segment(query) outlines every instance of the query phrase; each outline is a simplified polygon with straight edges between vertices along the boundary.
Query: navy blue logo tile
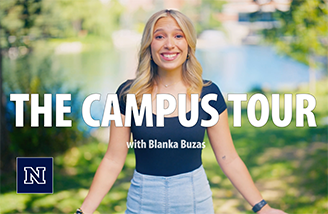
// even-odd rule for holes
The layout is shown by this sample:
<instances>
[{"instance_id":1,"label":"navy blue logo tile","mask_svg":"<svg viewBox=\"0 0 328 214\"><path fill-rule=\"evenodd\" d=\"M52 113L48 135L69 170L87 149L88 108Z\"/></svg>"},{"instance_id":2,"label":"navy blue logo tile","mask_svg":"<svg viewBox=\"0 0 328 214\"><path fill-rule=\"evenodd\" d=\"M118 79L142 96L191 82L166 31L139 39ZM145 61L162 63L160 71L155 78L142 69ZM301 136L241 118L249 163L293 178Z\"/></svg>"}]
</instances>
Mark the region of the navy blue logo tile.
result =
<instances>
[{"instance_id":1,"label":"navy blue logo tile","mask_svg":"<svg viewBox=\"0 0 328 214\"><path fill-rule=\"evenodd\" d=\"M16 164L16 173L17 178L16 182L17 188L17 193L53 193L53 157L17 157Z\"/></svg>"}]
</instances>

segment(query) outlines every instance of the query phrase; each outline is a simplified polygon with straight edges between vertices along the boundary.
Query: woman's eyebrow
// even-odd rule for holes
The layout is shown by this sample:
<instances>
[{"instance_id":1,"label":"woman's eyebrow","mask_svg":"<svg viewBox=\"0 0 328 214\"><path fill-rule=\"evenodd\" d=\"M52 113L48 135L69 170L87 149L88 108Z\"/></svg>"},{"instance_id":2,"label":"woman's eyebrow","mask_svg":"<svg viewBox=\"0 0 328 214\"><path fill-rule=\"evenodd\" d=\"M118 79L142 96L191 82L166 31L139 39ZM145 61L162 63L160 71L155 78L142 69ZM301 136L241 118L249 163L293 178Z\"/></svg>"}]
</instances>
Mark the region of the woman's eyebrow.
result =
<instances>
[{"instance_id":1,"label":"woman's eyebrow","mask_svg":"<svg viewBox=\"0 0 328 214\"><path fill-rule=\"evenodd\" d=\"M159 28L155 30L154 33L155 35L155 33L160 31L164 31L164 29L160 28ZM183 32L181 29L177 28L172 30L175 31L179 31Z\"/></svg>"}]
</instances>

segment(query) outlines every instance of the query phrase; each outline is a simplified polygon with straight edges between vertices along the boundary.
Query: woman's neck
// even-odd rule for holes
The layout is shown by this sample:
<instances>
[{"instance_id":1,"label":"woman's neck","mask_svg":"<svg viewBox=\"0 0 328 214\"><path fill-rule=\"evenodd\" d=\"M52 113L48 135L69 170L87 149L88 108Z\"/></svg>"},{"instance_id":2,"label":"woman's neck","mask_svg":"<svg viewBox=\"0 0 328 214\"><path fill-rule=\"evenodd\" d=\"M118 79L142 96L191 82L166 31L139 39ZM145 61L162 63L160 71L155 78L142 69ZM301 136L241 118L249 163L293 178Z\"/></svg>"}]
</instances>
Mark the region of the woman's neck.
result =
<instances>
[{"instance_id":1,"label":"woman's neck","mask_svg":"<svg viewBox=\"0 0 328 214\"><path fill-rule=\"evenodd\" d=\"M170 70L170 71L159 69L158 72L158 76L157 81L160 83L164 85L168 85L174 83L182 81L182 69L176 70Z\"/></svg>"}]
</instances>

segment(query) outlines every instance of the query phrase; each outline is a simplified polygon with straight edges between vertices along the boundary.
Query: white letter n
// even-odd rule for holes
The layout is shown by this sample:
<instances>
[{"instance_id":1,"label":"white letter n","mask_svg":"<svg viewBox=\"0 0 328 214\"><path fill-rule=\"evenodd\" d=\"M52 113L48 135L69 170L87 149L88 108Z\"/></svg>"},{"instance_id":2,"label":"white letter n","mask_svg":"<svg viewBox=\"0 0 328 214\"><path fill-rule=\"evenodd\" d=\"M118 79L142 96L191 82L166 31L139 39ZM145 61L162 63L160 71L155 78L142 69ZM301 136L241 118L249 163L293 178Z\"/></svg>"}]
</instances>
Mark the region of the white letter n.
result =
<instances>
[{"instance_id":1,"label":"white letter n","mask_svg":"<svg viewBox=\"0 0 328 214\"><path fill-rule=\"evenodd\" d=\"M46 167L36 167L36 171L31 167L24 167L25 175L24 184L34 184L34 180L37 184L46 184L45 175Z\"/></svg>"}]
</instances>

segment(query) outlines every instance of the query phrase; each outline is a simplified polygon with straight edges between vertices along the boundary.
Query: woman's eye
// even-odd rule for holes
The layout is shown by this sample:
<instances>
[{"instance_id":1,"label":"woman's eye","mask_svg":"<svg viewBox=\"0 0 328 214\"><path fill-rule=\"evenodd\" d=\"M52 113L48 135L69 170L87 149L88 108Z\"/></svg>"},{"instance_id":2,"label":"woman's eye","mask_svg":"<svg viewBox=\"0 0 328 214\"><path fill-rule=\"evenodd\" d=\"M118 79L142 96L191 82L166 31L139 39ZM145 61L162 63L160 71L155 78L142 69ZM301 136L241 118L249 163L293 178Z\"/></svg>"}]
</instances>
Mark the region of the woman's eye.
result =
<instances>
[{"instance_id":1,"label":"woman's eye","mask_svg":"<svg viewBox=\"0 0 328 214\"><path fill-rule=\"evenodd\" d=\"M155 36L155 39L162 39L164 37L160 35L157 36Z\"/></svg>"},{"instance_id":2,"label":"woman's eye","mask_svg":"<svg viewBox=\"0 0 328 214\"><path fill-rule=\"evenodd\" d=\"M176 38L183 38L183 35L177 35Z\"/></svg>"}]
</instances>

